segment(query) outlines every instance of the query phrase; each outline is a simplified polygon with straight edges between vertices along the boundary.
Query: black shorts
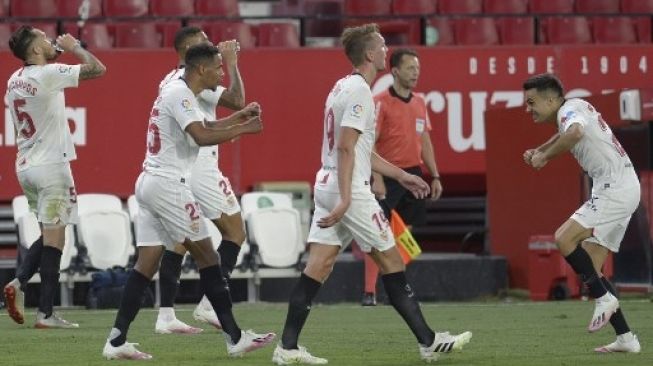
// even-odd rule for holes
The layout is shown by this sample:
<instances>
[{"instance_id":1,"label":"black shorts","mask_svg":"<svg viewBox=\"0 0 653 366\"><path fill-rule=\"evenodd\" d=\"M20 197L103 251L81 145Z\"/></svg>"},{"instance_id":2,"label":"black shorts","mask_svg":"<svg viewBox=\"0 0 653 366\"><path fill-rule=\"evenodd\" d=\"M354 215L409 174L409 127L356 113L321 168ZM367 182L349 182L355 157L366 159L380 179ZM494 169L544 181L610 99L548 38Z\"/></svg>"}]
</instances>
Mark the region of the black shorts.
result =
<instances>
[{"instance_id":1,"label":"black shorts","mask_svg":"<svg viewBox=\"0 0 653 366\"><path fill-rule=\"evenodd\" d=\"M407 190L397 181L388 177L384 177L384 181L386 189L386 196L384 200L378 200L387 218L390 218L390 212L393 208L399 213L406 225L417 226L426 224L426 203L425 199L421 199L415 198L411 192ZM422 177L422 172L419 166L404 168L406 172Z\"/></svg>"}]
</instances>

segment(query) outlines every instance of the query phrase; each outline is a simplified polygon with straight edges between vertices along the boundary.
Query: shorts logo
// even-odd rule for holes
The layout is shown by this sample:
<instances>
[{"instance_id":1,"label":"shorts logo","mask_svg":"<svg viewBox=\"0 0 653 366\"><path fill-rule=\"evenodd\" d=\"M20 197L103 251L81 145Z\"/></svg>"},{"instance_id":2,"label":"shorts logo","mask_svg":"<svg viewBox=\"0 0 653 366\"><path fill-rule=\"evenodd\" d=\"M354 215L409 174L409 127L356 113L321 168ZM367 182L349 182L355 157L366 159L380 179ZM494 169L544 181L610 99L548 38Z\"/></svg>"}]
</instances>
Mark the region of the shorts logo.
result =
<instances>
[{"instance_id":1,"label":"shorts logo","mask_svg":"<svg viewBox=\"0 0 653 366\"><path fill-rule=\"evenodd\" d=\"M200 228L200 224L199 220L195 220L190 224L190 228L192 232L197 233L199 232Z\"/></svg>"},{"instance_id":2,"label":"shorts logo","mask_svg":"<svg viewBox=\"0 0 653 366\"><path fill-rule=\"evenodd\" d=\"M388 234L387 230L385 230L380 233L380 236L383 241L387 241L388 239Z\"/></svg>"},{"instance_id":3,"label":"shorts logo","mask_svg":"<svg viewBox=\"0 0 653 366\"><path fill-rule=\"evenodd\" d=\"M231 207L235 206L236 202L235 198L231 196L227 198L227 204Z\"/></svg>"},{"instance_id":4,"label":"shorts logo","mask_svg":"<svg viewBox=\"0 0 653 366\"><path fill-rule=\"evenodd\" d=\"M352 107L352 111L351 114L353 117L360 118L360 117L363 112L363 106L359 104L357 104Z\"/></svg>"},{"instance_id":5,"label":"shorts logo","mask_svg":"<svg viewBox=\"0 0 653 366\"><path fill-rule=\"evenodd\" d=\"M184 98L181 103L182 108L186 111L191 111L192 109L192 104L190 100L185 98Z\"/></svg>"}]
</instances>

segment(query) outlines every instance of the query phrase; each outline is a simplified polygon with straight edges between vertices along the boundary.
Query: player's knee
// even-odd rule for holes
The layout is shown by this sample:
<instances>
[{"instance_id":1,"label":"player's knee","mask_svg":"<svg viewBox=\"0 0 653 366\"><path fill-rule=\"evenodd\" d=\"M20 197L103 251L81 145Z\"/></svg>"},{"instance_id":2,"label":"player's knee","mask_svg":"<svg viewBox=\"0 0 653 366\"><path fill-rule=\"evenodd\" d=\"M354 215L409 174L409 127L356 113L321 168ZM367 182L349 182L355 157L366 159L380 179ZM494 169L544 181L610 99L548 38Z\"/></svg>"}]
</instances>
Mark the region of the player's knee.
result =
<instances>
[{"instance_id":1,"label":"player's knee","mask_svg":"<svg viewBox=\"0 0 653 366\"><path fill-rule=\"evenodd\" d=\"M573 239L565 230L561 228L556 231L554 238L556 245L563 255L567 255L573 251L578 243L576 243Z\"/></svg>"}]
</instances>

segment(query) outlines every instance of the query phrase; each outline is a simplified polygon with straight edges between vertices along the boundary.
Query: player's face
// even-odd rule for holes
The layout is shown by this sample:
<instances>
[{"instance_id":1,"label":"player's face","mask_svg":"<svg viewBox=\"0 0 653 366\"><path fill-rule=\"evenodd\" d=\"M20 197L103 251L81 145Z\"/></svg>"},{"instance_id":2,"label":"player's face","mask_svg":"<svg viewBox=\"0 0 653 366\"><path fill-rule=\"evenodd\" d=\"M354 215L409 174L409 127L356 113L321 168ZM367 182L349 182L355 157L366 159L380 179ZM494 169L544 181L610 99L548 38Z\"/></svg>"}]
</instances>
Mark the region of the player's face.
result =
<instances>
[{"instance_id":1,"label":"player's face","mask_svg":"<svg viewBox=\"0 0 653 366\"><path fill-rule=\"evenodd\" d=\"M419 77L420 71L420 66L418 58L414 56L410 55L403 55L401 59L400 63L398 67L394 67L392 71L394 76L399 84L404 88L409 89L414 89L417 83Z\"/></svg>"},{"instance_id":2,"label":"player's face","mask_svg":"<svg viewBox=\"0 0 653 366\"><path fill-rule=\"evenodd\" d=\"M222 56L218 54L214 56L212 61L204 65L203 68L202 80L204 81L204 85L206 89L215 90L221 83L224 77L224 72L222 68Z\"/></svg>"},{"instance_id":3,"label":"player's face","mask_svg":"<svg viewBox=\"0 0 653 366\"><path fill-rule=\"evenodd\" d=\"M31 47L37 52L41 53L47 61L52 61L56 59L59 55L56 51L53 45L53 41L47 37L45 33L37 28L32 31L38 36L32 41Z\"/></svg>"},{"instance_id":4,"label":"player's face","mask_svg":"<svg viewBox=\"0 0 653 366\"><path fill-rule=\"evenodd\" d=\"M557 110L554 98L552 98L548 92L539 92L534 88L525 91L526 111L532 115L534 122L538 123L547 122L555 120Z\"/></svg>"},{"instance_id":5,"label":"player's face","mask_svg":"<svg viewBox=\"0 0 653 366\"><path fill-rule=\"evenodd\" d=\"M387 48L385 44L385 39L378 33L374 33L373 47L372 50L373 63L376 69L376 71L380 71L385 70L386 66Z\"/></svg>"}]
</instances>

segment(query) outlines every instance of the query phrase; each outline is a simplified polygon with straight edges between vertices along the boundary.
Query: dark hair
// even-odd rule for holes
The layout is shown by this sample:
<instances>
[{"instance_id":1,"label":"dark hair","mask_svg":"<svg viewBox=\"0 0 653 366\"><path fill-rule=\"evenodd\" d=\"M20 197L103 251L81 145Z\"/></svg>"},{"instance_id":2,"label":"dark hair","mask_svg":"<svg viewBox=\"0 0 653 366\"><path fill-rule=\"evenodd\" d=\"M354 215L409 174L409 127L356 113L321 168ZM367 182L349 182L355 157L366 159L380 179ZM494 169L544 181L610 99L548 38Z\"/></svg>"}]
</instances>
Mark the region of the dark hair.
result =
<instances>
[{"instance_id":1,"label":"dark hair","mask_svg":"<svg viewBox=\"0 0 653 366\"><path fill-rule=\"evenodd\" d=\"M184 61L187 69L193 69L199 66L200 64L211 61L215 55L219 54L219 49L212 45L204 43L194 45L189 48L186 53Z\"/></svg>"},{"instance_id":2,"label":"dark hair","mask_svg":"<svg viewBox=\"0 0 653 366\"><path fill-rule=\"evenodd\" d=\"M21 60L26 61L28 49L32 42L37 36L34 32L33 26L23 25L16 30L12 35L9 40L9 47L12 51L15 56Z\"/></svg>"},{"instance_id":3,"label":"dark hair","mask_svg":"<svg viewBox=\"0 0 653 366\"><path fill-rule=\"evenodd\" d=\"M543 74L535 75L526 80L523 84L523 90L535 89L539 92L541 92L549 90L554 92L560 97L564 96L563 86L561 82L555 75L548 73Z\"/></svg>"},{"instance_id":4,"label":"dark hair","mask_svg":"<svg viewBox=\"0 0 653 366\"><path fill-rule=\"evenodd\" d=\"M345 49L345 52L348 58L354 66L360 66L365 60L365 53L369 47L369 41L372 40L372 33L379 33L379 27L376 23L371 23L355 27L345 28L342 33L341 37L341 41Z\"/></svg>"},{"instance_id":5,"label":"dark hair","mask_svg":"<svg viewBox=\"0 0 653 366\"><path fill-rule=\"evenodd\" d=\"M403 56L406 55L413 56L417 58L418 58L418 54L417 53L414 49L404 48L400 48L398 49L394 50L390 57L390 66L393 67L399 67L402 61Z\"/></svg>"},{"instance_id":6,"label":"dark hair","mask_svg":"<svg viewBox=\"0 0 653 366\"><path fill-rule=\"evenodd\" d=\"M198 27L191 26L187 26L180 29L175 33L174 42L174 46L175 50L179 52L183 49L185 44L188 39L193 37L197 35L203 31Z\"/></svg>"}]
</instances>

